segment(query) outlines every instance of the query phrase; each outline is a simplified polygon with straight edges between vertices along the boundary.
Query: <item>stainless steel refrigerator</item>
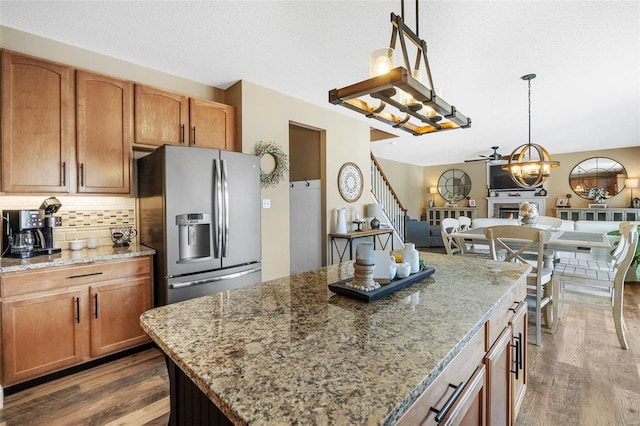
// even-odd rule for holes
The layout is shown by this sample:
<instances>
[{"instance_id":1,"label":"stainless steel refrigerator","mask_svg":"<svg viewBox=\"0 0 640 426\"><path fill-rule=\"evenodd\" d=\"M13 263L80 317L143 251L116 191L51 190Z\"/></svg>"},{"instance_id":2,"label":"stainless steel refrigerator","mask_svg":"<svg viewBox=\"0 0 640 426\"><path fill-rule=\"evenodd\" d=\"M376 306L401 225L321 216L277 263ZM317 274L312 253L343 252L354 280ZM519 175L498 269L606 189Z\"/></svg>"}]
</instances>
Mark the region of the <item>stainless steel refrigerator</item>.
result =
<instances>
[{"instance_id":1,"label":"stainless steel refrigerator","mask_svg":"<svg viewBox=\"0 0 640 426\"><path fill-rule=\"evenodd\" d=\"M141 243L156 250L155 263L155 305L159 306L261 282L260 165L258 156L226 151L203 148L165 145L148 155L137 160L139 209L140 214L139 239Z\"/></svg>"}]
</instances>

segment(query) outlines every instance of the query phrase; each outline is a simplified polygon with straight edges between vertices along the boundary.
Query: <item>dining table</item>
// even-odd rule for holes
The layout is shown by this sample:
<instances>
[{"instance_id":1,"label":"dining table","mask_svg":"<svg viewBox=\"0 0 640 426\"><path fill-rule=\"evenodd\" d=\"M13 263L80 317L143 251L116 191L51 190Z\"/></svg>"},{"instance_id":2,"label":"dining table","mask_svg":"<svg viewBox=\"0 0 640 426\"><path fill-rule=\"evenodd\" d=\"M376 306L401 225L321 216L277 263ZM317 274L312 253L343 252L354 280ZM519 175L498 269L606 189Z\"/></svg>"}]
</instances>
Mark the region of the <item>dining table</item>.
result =
<instances>
[{"instance_id":1,"label":"dining table","mask_svg":"<svg viewBox=\"0 0 640 426\"><path fill-rule=\"evenodd\" d=\"M574 231L551 228L539 227L541 229L545 229L551 231L551 236L547 246L548 249L556 251L580 253L590 253L592 249L603 249L607 250L611 249L611 243L606 233L597 233L578 231ZM450 233L450 237L461 238L477 243L488 242L484 232L484 228L470 228L462 231L458 230Z\"/></svg>"}]
</instances>

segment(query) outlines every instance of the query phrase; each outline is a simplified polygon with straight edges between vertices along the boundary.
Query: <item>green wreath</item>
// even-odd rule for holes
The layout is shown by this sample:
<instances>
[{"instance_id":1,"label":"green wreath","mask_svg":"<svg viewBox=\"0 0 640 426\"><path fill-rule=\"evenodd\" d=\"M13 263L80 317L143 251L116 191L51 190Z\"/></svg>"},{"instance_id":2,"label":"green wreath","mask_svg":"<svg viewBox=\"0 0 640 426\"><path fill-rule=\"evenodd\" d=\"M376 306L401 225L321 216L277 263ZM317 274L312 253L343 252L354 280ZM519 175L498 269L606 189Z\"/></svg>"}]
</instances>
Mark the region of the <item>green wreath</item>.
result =
<instances>
[{"instance_id":1,"label":"green wreath","mask_svg":"<svg viewBox=\"0 0 640 426\"><path fill-rule=\"evenodd\" d=\"M279 146L272 142L259 142L256 146L255 152L257 156L261 157L268 154L274 158L275 164L274 170L268 174L261 169L260 170L261 187L265 188L276 185L284 178L284 174L289 171L289 164L288 157Z\"/></svg>"}]
</instances>

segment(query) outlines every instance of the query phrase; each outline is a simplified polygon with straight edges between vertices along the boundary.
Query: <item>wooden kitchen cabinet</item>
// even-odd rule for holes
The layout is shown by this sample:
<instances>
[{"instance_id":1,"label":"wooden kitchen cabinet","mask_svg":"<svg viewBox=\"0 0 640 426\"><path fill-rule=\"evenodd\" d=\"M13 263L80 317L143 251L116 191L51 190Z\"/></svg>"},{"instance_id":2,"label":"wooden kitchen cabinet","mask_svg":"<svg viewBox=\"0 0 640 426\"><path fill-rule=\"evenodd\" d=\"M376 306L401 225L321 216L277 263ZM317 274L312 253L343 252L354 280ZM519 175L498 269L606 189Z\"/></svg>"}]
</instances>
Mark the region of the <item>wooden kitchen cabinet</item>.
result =
<instances>
[{"instance_id":1,"label":"wooden kitchen cabinet","mask_svg":"<svg viewBox=\"0 0 640 426\"><path fill-rule=\"evenodd\" d=\"M79 193L130 194L130 180L132 163L132 115L133 95L131 82L83 71L76 71L76 84L77 98L76 103L77 125L77 189Z\"/></svg>"},{"instance_id":2,"label":"wooden kitchen cabinet","mask_svg":"<svg viewBox=\"0 0 640 426\"><path fill-rule=\"evenodd\" d=\"M513 316L509 321L510 328L512 329L512 345L514 357L511 368L518 369L518 374L512 373L511 378L511 411L512 415L510 424L514 424L525 396L527 385L527 328L528 306L524 298L517 308Z\"/></svg>"},{"instance_id":3,"label":"wooden kitchen cabinet","mask_svg":"<svg viewBox=\"0 0 640 426\"><path fill-rule=\"evenodd\" d=\"M8 193L69 193L69 150L73 136L69 130L72 117L73 87L70 68L63 65L22 55L4 50L2 54L2 66L1 87L2 97L1 120L2 133L1 148L2 169L1 184L2 191Z\"/></svg>"},{"instance_id":4,"label":"wooden kitchen cabinet","mask_svg":"<svg viewBox=\"0 0 640 426\"><path fill-rule=\"evenodd\" d=\"M96 357L108 354L147 342L149 338L139 325L139 318L141 314L152 307L150 285L147 277L131 280L119 281L115 283L91 286L89 291L92 310L91 315L91 356Z\"/></svg>"},{"instance_id":5,"label":"wooden kitchen cabinet","mask_svg":"<svg viewBox=\"0 0 640 426\"><path fill-rule=\"evenodd\" d=\"M33 378L80 363L84 358L83 338L87 330L86 323L88 318L81 306L87 306L87 294L82 288L50 294L25 297L2 303L3 386L9 385Z\"/></svg>"},{"instance_id":6,"label":"wooden kitchen cabinet","mask_svg":"<svg viewBox=\"0 0 640 426\"><path fill-rule=\"evenodd\" d=\"M505 425L510 424L511 418L511 379L512 359L511 352L512 332L511 327L506 327L485 357L485 364L487 371L487 385L488 393L487 416L487 424L492 425Z\"/></svg>"},{"instance_id":7,"label":"wooden kitchen cabinet","mask_svg":"<svg viewBox=\"0 0 640 426\"><path fill-rule=\"evenodd\" d=\"M162 90L135 84L135 112L134 116L135 130L135 143L143 145L160 146L164 144L196 146L234 151L236 147L235 136L235 107L208 100L193 98Z\"/></svg>"},{"instance_id":8,"label":"wooden kitchen cabinet","mask_svg":"<svg viewBox=\"0 0 640 426\"><path fill-rule=\"evenodd\" d=\"M485 329L481 328L475 335L461 350L437 378L421 395L397 423L402 426L448 424L471 424L484 425L486 417L486 369L482 363L485 353ZM441 415L442 419L437 417Z\"/></svg>"},{"instance_id":9,"label":"wooden kitchen cabinet","mask_svg":"<svg viewBox=\"0 0 640 426\"><path fill-rule=\"evenodd\" d=\"M236 151L235 140L235 107L210 101L200 99L190 98L189 102L190 130L190 145L194 146L227 150L232 151Z\"/></svg>"},{"instance_id":10,"label":"wooden kitchen cabinet","mask_svg":"<svg viewBox=\"0 0 640 426\"><path fill-rule=\"evenodd\" d=\"M165 144L178 145L188 144L187 135L189 127L189 102L186 96L142 85L135 84L135 107L134 111L135 143L156 146L161 146Z\"/></svg>"},{"instance_id":11,"label":"wooden kitchen cabinet","mask_svg":"<svg viewBox=\"0 0 640 426\"><path fill-rule=\"evenodd\" d=\"M152 261L150 256L128 259L9 273L0 276L0 286L2 318L2 387L9 386L151 341L139 326L139 317L145 311L153 307L152 294Z\"/></svg>"}]
</instances>

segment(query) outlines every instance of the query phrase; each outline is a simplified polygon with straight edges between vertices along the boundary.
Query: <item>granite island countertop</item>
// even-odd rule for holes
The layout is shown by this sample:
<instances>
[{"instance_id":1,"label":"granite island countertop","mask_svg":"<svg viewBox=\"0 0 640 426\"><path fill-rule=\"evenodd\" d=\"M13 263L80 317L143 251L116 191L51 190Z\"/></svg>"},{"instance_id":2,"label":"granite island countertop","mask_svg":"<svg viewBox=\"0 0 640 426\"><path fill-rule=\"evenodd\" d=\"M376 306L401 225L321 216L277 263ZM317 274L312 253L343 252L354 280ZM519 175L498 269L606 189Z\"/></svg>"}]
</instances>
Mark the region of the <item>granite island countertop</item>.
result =
<instances>
[{"instance_id":1,"label":"granite island countertop","mask_svg":"<svg viewBox=\"0 0 640 426\"><path fill-rule=\"evenodd\" d=\"M115 248L111 246L100 246L94 249L70 250L63 249L61 253L50 255L35 256L30 258L21 259L4 257L0 258L0 273L31 270L35 269L69 265L112 260L143 256L147 256L155 254L155 250L143 245L136 244L132 244L128 247Z\"/></svg>"},{"instance_id":2,"label":"granite island countertop","mask_svg":"<svg viewBox=\"0 0 640 426\"><path fill-rule=\"evenodd\" d=\"M524 282L529 267L517 264L456 256L421 253L421 257L436 270L434 275L370 304L331 293L327 285L353 276L352 261L228 292L220 293L153 309L141 315L142 327L177 366L236 424L394 424L484 324L502 302Z\"/></svg>"}]
</instances>

